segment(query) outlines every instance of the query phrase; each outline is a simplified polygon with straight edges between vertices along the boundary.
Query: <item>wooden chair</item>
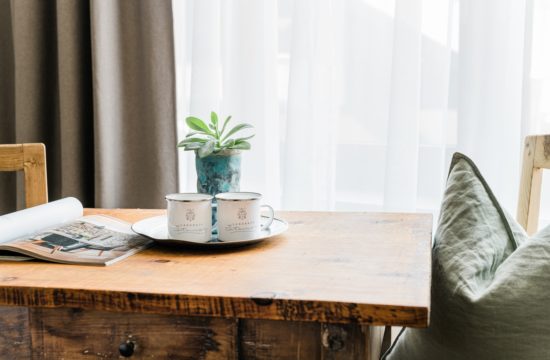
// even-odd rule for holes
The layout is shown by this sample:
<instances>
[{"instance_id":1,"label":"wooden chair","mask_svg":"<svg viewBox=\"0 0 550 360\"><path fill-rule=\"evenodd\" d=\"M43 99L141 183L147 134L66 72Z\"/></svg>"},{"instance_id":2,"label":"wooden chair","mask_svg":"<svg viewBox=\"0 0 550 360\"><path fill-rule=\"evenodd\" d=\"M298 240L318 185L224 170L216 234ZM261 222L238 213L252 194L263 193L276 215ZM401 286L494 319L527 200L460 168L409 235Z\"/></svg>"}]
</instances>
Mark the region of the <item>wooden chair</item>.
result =
<instances>
[{"instance_id":1,"label":"wooden chair","mask_svg":"<svg viewBox=\"0 0 550 360\"><path fill-rule=\"evenodd\" d=\"M536 135L526 137L524 146L523 161L521 175L517 216L517 220L524 228L529 235L534 234L537 230L539 217L542 174L542 169L550 169L550 135Z\"/></svg>"},{"instance_id":2,"label":"wooden chair","mask_svg":"<svg viewBox=\"0 0 550 360\"><path fill-rule=\"evenodd\" d=\"M44 144L38 143L32 143L28 144L20 144L0 145L0 171L24 171L25 193L25 197L26 207L30 207L46 203L48 202L47 186L46 157L45 148Z\"/></svg>"}]
</instances>

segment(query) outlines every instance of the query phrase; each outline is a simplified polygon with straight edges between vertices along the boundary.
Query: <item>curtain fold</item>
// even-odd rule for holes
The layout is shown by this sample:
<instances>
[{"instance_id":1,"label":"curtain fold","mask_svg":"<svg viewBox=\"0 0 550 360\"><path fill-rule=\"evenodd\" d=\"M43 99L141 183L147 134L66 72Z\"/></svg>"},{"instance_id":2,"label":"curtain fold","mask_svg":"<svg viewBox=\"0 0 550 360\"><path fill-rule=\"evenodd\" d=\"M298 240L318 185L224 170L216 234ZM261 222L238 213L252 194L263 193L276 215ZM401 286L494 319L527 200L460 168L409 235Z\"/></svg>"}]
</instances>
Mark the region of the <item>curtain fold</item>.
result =
<instances>
[{"instance_id":1,"label":"curtain fold","mask_svg":"<svg viewBox=\"0 0 550 360\"><path fill-rule=\"evenodd\" d=\"M209 120L211 111L215 111L224 119L231 114L233 124L245 122L254 125L256 135L252 140L252 151L244 151L241 181L241 191L259 191L265 195L264 200L276 207L280 207L280 140L279 105L277 89L278 73L277 0L226 2L215 0L200 1L177 1L173 3L177 13L176 30L179 62L178 66L179 90L178 119L180 126L180 135L184 136L185 129L184 118L190 114ZM193 153L180 151L184 191L196 191L196 180Z\"/></svg>"},{"instance_id":2,"label":"curtain fold","mask_svg":"<svg viewBox=\"0 0 550 360\"><path fill-rule=\"evenodd\" d=\"M93 205L93 119L91 94L89 8L86 2L60 1L9 1L3 0L1 4L1 33L6 37L0 57L0 67L6 77L0 87L1 109L0 129L1 143L43 142L47 145L47 160L50 198L55 199L66 196L76 196L89 206ZM11 182L3 187L0 196L0 211L4 212L25 206L22 201L23 184Z\"/></svg>"},{"instance_id":3,"label":"curtain fold","mask_svg":"<svg viewBox=\"0 0 550 360\"><path fill-rule=\"evenodd\" d=\"M476 162L483 171L494 192L507 208L513 211L517 200L517 192L519 188L519 171L523 140L522 124L530 119L522 119L522 101L524 66L525 1L511 0L488 0L484 1L462 0L460 4L460 45L458 96L458 150L475 156Z\"/></svg>"},{"instance_id":4,"label":"curtain fold","mask_svg":"<svg viewBox=\"0 0 550 360\"><path fill-rule=\"evenodd\" d=\"M545 86L530 81L529 66L524 66L523 59L530 59L523 41L530 36L531 18L540 16L526 16L525 2L533 1L538 9L545 2L537 0L344 0L288 0L266 1L259 5L249 0L190 0L178 3L176 39L186 53L177 60L180 71L180 125L188 114L203 116L219 108L243 117L242 121L253 122L259 135L252 142L252 149L243 160L242 184L249 190L263 191L271 202L284 209L333 210L438 211L451 155L455 150L463 151L479 162L492 186L505 207L513 213L516 203L522 136L533 131L531 120L522 116L522 107L530 108L525 102L536 100L544 117L547 113L538 97L530 98L524 88L530 84L533 96L546 95ZM185 154L183 167L189 171L180 188L190 191L194 189L192 156ZM265 96L277 93L277 109Z\"/></svg>"},{"instance_id":5,"label":"curtain fold","mask_svg":"<svg viewBox=\"0 0 550 360\"><path fill-rule=\"evenodd\" d=\"M335 201L335 155L337 137L340 126L334 121L337 93L334 88L336 62L335 35L335 27L340 24L335 16L337 4L330 0L301 0L294 3L290 53L286 136L284 144L283 196L282 205L286 208L301 210L333 210Z\"/></svg>"},{"instance_id":6,"label":"curtain fold","mask_svg":"<svg viewBox=\"0 0 550 360\"><path fill-rule=\"evenodd\" d=\"M391 81L391 86L387 138L387 149L385 173L384 204L384 209L389 211L396 210L415 210L417 206L417 187L418 177L412 174L417 174L419 150L419 135L421 86L422 0L396 0L395 9Z\"/></svg>"},{"instance_id":7,"label":"curtain fold","mask_svg":"<svg viewBox=\"0 0 550 360\"><path fill-rule=\"evenodd\" d=\"M11 5L9 0L0 0L0 50L0 90L0 143L9 143L14 141L15 133L15 124L13 120L14 106L14 82L15 80L13 70L14 66L13 47L13 36L11 16ZM17 198L14 192L16 185L16 177L14 173L4 173L0 172L0 214L8 212L16 208L16 204Z\"/></svg>"},{"instance_id":8,"label":"curtain fold","mask_svg":"<svg viewBox=\"0 0 550 360\"><path fill-rule=\"evenodd\" d=\"M94 119L95 141L94 151L95 159L95 198L97 207L152 207L161 208L165 206L164 194L177 191L177 168L175 106L175 71L171 4L170 0L154 1L129 1L91 0Z\"/></svg>"},{"instance_id":9,"label":"curtain fold","mask_svg":"<svg viewBox=\"0 0 550 360\"><path fill-rule=\"evenodd\" d=\"M256 135L253 139L253 151L243 151L242 190L254 190L264 194L264 201L279 208L280 186L280 127L278 122L279 106L277 96L277 62L278 34L276 30L277 20L277 2L273 0L258 1L248 0L232 4L224 2L221 8L225 9L222 26L221 56L223 67L221 110L224 115L233 115L235 123L246 122L255 126ZM256 49L263 49L257 53Z\"/></svg>"},{"instance_id":10,"label":"curtain fold","mask_svg":"<svg viewBox=\"0 0 550 360\"><path fill-rule=\"evenodd\" d=\"M533 45L529 45L532 22L540 18L526 11L526 0L457 1L291 0L178 1L173 4L182 11L172 23L172 1L81 1L0 0L0 143L42 141L47 145L51 199L72 195L81 198L87 206L163 207L163 194L177 190L176 113L174 47L174 27L180 52L178 63L180 136L184 136L183 118L190 114L207 117L211 109L255 125L257 134L243 160L242 190L260 190L272 205L290 209L391 210L433 210L438 206L450 153L458 149L477 159L505 207L512 211L515 206L522 136L541 128L538 118L545 116L544 98L547 86L527 78L541 73L541 63L525 64L532 59L525 51L537 51L539 35L533 34ZM0 211L15 206L14 177L0 174ZM192 154L180 152L183 179L181 190L195 190ZM535 112L528 111L533 101Z\"/></svg>"},{"instance_id":11,"label":"curtain fold","mask_svg":"<svg viewBox=\"0 0 550 360\"><path fill-rule=\"evenodd\" d=\"M32 0L20 1L0 0L0 7L0 105L0 143L42 142L46 144L50 200L73 195L87 206L106 207L163 207L163 195L177 189L175 137L175 116L173 47L171 1L156 1L154 6L147 1L82 1L60 0L52 1ZM17 200L13 176L0 176L0 213L13 210ZM18 193L22 193L22 184L17 184ZM24 206L20 200L17 207Z\"/></svg>"}]
</instances>

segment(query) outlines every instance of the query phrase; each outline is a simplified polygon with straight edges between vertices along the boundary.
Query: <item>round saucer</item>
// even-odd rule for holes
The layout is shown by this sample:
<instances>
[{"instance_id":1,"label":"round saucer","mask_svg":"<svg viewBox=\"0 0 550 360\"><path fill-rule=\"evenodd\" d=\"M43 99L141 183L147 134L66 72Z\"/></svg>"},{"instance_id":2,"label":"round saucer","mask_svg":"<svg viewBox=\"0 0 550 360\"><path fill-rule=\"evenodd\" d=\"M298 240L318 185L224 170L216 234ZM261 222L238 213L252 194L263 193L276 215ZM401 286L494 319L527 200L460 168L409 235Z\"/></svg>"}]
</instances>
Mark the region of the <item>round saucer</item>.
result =
<instances>
[{"instance_id":1,"label":"round saucer","mask_svg":"<svg viewBox=\"0 0 550 360\"><path fill-rule=\"evenodd\" d=\"M168 234L167 219L167 215L163 215L145 219L137 222L132 225L132 230L138 234L149 238L161 244L178 245L187 247L204 248L227 248L244 246L254 244L276 236L281 234L288 229L288 223L282 219L274 218L272 223L269 228L261 231L260 235L256 238L248 240L230 241L225 242L217 238L217 234L213 234L211 239L207 242L197 242L182 240L170 239Z\"/></svg>"}]
</instances>

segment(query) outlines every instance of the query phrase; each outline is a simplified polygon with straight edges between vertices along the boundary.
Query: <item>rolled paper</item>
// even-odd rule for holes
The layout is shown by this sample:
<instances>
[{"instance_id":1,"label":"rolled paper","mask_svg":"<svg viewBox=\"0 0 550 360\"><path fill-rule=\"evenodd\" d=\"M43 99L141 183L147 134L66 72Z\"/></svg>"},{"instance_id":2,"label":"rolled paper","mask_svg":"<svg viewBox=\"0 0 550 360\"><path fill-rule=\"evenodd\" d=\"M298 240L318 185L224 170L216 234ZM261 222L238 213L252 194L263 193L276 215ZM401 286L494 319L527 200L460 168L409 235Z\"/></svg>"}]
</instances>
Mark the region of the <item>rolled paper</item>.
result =
<instances>
[{"instance_id":1,"label":"rolled paper","mask_svg":"<svg viewBox=\"0 0 550 360\"><path fill-rule=\"evenodd\" d=\"M72 197L68 197L55 201L0 216L0 243L15 240L38 232L56 226L75 220L83 216L83 207L80 201Z\"/></svg>"}]
</instances>

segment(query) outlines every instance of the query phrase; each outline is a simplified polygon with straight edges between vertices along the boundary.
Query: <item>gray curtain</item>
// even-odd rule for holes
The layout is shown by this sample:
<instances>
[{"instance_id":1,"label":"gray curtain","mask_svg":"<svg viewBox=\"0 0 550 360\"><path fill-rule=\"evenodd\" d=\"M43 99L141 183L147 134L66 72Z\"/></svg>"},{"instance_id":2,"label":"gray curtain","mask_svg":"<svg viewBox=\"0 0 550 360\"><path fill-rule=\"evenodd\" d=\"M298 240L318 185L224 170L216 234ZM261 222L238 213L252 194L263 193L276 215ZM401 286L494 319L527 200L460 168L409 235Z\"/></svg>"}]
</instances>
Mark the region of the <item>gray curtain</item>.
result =
<instances>
[{"instance_id":1,"label":"gray curtain","mask_svg":"<svg viewBox=\"0 0 550 360\"><path fill-rule=\"evenodd\" d=\"M177 167L175 109L175 78L171 0L124 0L0 0L0 143L44 142L46 146L50 200L72 195L80 199L87 207L164 207L163 195L177 190ZM0 178L0 212L10 210L17 205L14 177L3 174Z\"/></svg>"}]
</instances>

